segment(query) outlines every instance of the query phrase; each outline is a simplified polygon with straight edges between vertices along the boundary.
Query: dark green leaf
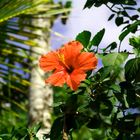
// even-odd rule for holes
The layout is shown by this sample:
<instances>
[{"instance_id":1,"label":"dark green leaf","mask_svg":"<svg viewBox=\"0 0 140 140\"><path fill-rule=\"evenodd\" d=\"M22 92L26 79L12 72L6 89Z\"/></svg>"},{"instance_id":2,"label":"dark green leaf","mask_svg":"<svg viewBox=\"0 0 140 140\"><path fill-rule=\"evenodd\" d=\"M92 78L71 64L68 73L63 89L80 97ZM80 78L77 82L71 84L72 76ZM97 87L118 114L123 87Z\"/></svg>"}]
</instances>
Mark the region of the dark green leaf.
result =
<instances>
[{"instance_id":1,"label":"dark green leaf","mask_svg":"<svg viewBox=\"0 0 140 140\"><path fill-rule=\"evenodd\" d=\"M97 7L100 7L103 3L103 1L96 1L95 5L93 6Z\"/></svg>"},{"instance_id":2,"label":"dark green leaf","mask_svg":"<svg viewBox=\"0 0 140 140\"><path fill-rule=\"evenodd\" d=\"M115 20L116 25L119 26L122 24L123 24L123 17L117 17Z\"/></svg>"},{"instance_id":3,"label":"dark green leaf","mask_svg":"<svg viewBox=\"0 0 140 140\"><path fill-rule=\"evenodd\" d=\"M67 128L68 131L72 129L76 129L77 127L76 120L75 119L75 115L73 114L67 114L69 115L65 115L65 121Z\"/></svg>"},{"instance_id":4,"label":"dark green leaf","mask_svg":"<svg viewBox=\"0 0 140 140\"><path fill-rule=\"evenodd\" d=\"M126 108L132 108L130 109L134 108L132 109L137 108L135 107L140 105L137 104L135 92L132 88L132 91L131 88L129 92L128 89L126 95L124 95L124 97ZM128 115L131 111L129 110L128 110ZM132 112L133 112L134 111L132 111Z\"/></svg>"},{"instance_id":5,"label":"dark green leaf","mask_svg":"<svg viewBox=\"0 0 140 140\"><path fill-rule=\"evenodd\" d=\"M133 20L137 20L139 17L139 15L134 15L130 18Z\"/></svg>"},{"instance_id":6,"label":"dark green leaf","mask_svg":"<svg viewBox=\"0 0 140 140\"><path fill-rule=\"evenodd\" d=\"M105 31L105 29L103 29L99 31L93 38L90 43L90 47L93 46L98 46L100 43L104 35Z\"/></svg>"},{"instance_id":7,"label":"dark green leaf","mask_svg":"<svg viewBox=\"0 0 140 140\"><path fill-rule=\"evenodd\" d=\"M107 47L102 50L105 51L108 49L110 50L110 51L115 49L116 47L117 49L117 43L116 42L112 42L112 43L107 46Z\"/></svg>"},{"instance_id":8,"label":"dark green leaf","mask_svg":"<svg viewBox=\"0 0 140 140\"><path fill-rule=\"evenodd\" d=\"M100 105L100 108L102 115L107 116L109 116L111 114L113 107L112 103L110 103L112 102L108 100L104 100Z\"/></svg>"},{"instance_id":9,"label":"dark green leaf","mask_svg":"<svg viewBox=\"0 0 140 140\"><path fill-rule=\"evenodd\" d=\"M96 1L97 0L87 0L84 6L84 10L86 8L91 8Z\"/></svg>"},{"instance_id":10,"label":"dark green leaf","mask_svg":"<svg viewBox=\"0 0 140 140\"><path fill-rule=\"evenodd\" d=\"M120 34L119 39L121 42L131 31L127 29L125 31Z\"/></svg>"},{"instance_id":11,"label":"dark green leaf","mask_svg":"<svg viewBox=\"0 0 140 140\"><path fill-rule=\"evenodd\" d=\"M76 127L79 129L85 124L88 122L89 118L89 116L85 115L87 112L83 112L81 113L80 111L80 115L75 117ZM86 109L85 111L87 111Z\"/></svg>"},{"instance_id":12,"label":"dark green leaf","mask_svg":"<svg viewBox=\"0 0 140 140\"><path fill-rule=\"evenodd\" d=\"M125 17L129 17L129 15L126 11L122 11L121 14Z\"/></svg>"},{"instance_id":13,"label":"dark green leaf","mask_svg":"<svg viewBox=\"0 0 140 140\"><path fill-rule=\"evenodd\" d=\"M124 7L124 9L129 10L136 10L136 8L132 7Z\"/></svg>"},{"instance_id":14,"label":"dark green leaf","mask_svg":"<svg viewBox=\"0 0 140 140\"><path fill-rule=\"evenodd\" d=\"M118 92L114 91L113 92L118 101L121 103L122 107L126 108L125 107L125 104L124 97L123 93Z\"/></svg>"},{"instance_id":15,"label":"dark green leaf","mask_svg":"<svg viewBox=\"0 0 140 140\"><path fill-rule=\"evenodd\" d=\"M138 75L140 71L140 58L135 58L130 60L126 63L125 68L125 76L126 80L130 81L134 80L138 79L136 80L140 81L140 77Z\"/></svg>"},{"instance_id":16,"label":"dark green leaf","mask_svg":"<svg viewBox=\"0 0 140 140\"><path fill-rule=\"evenodd\" d=\"M84 31L80 33L79 33L76 38L76 40L82 43L85 48L88 46L90 40L91 34L89 31Z\"/></svg>"},{"instance_id":17,"label":"dark green leaf","mask_svg":"<svg viewBox=\"0 0 140 140\"><path fill-rule=\"evenodd\" d=\"M119 4L132 5L136 5L136 1L134 0L108 0L112 3L115 4Z\"/></svg>"},{"instance_id":18,"label":"dark green leaf","mask_svg":"<svg viewBox=\"0 0 140 140\"><path fill-rule=\"evenodd\" d=\"M101 118L100 120L99 116L93 116L95 117L91 118L87 125L88 128L95 129L100 127L101 123Z\"/></svg>"},{"instance_id":19,"label":"dark green leaf","mask_svg":"<svg viewBox=\"0 0 140 140\"><path fill-rule=\"evenodd\" d=\"M62 140L62 136L63 124L63 119L64 118L60 117L56 119L53 124L51 129L50 136L50 140Z\"/></svg>"},{"instance_id":20,"label":"dark green leaf","mask_svg":"<svg viewBox=\"0 0 140 140\"><path fill-rule=\"evenodd\" d=\"M111 14L109 18L108 19L109 22L112 18L113 20L113 18L115 15L116 14Z\"/></svg>"},{"instance_id":21,"label":"dark green leaf","mask_svg":"<svg viewBox=\"0 0 140 140\"><path fill-rule=\"evenodd\" d=\"M110 47L110 50L115 50L113 49L117 48L117 43L116 42L112 42L111 45L110 43L108 47Z\"/></svg>"},{"instance_id":22,"label":"dark green leaf","mask_svg":"<svg viewBox=\"0 0 140 140\"><path fill-rule=\"evenodd\" d=\"M136 97L136 96L135 92L133 88L132 89L128 88L127 91L126 96L126 100L129 107L129 108L133 108L137 106ZM128 89L129 89L129 90L128 91Z\"/></svg>"}]
</instances>

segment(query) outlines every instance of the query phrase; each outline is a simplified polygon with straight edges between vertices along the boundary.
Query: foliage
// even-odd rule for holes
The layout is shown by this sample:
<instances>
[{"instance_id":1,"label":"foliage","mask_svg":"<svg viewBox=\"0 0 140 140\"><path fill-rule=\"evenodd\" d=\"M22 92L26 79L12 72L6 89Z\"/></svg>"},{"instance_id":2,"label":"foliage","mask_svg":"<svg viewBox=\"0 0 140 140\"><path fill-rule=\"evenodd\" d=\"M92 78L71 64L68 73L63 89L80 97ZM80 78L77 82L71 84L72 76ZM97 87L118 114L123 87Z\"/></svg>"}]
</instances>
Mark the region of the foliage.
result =
<instances>
[{"instance_id":1,"label":"foliage","mask_svg":"<svg viewBox=\"0 0 140 140\"><path fill-rule=\"evenodd\" d=\"M97 58L102 61L102 67L95 72L89 71L87 74L87 79L82 83L77 91L72 91L65 85L63 89L56 87L54 89L54 111L55 117L50 134L51 140L59 140L63 139L66 140L70 139L79 140L94 140L98 139L107 140L138 140L140 137L140 109L139 111L140 103L140 36L133 36L129 39L129 43L133 48L131 53L127 50L121 50L121 45L122 41L126 38L129 33L137 33L139 29L140 22L138 13L140 8L136 8L137 4L137 0L124 0L120 1L114 0L87 0L84 8L90 8L93 6L98 7L104 4L113 12L109 18L109 20L113 19L116 16L115 22L117 26L123 25L124 27L118 38L120 42L119 44L116 42L109 42L109 45L104 47L105 48L100 48L100 43L104 37L105 29L101 30L91 38L92 35L90 31L83 31L77 35L76 40L81 42L84 46L84 50L96 53ZM129 10L133 11L134 15L129 15L128 9Z\"/></svg>"}]
</instances>

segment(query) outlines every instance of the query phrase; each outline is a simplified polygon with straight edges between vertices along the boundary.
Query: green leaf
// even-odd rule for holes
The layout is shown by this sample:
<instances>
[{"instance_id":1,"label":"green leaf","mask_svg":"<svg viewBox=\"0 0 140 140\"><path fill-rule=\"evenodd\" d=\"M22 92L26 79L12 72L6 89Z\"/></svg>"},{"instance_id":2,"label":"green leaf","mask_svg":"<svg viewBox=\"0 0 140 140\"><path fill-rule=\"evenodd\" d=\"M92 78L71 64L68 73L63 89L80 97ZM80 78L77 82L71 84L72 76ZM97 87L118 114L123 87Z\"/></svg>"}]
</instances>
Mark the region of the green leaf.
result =
<instances>
[{"instance_id":1,"label":"green leaf","mask_svg":"<svg viewBox=\"0 0 140 140\"><path fill-rule=\"evenodd\" d=\"M105 31L105 29L100 30L96 35L95 35L91 41L89 47L90 45L89 49L91 46L98 46L100 43L104 35Z\"/></svg>"},{"instance_id":2,"label":"green leaf","mask_svg":"<svg viewBox=\"0 0 140 140\"><path fill-rule=\"evenodd\" d=\"M116 25L119 26L122 24L123 24L123 17L117 17L115 20Z\"/></svg>"},{"instance_id":3,"label":"green leaf","mask_svg":"<svg viewBox=\"0 0 140 140\"><path fill-rule=\"evenodd\" d=\"M116 53L111 53L106 55L102 57L102 61L104 66L112 66L110 65L117 67L115 66L119 66L124 63L124 62L127 58L128 57L128 53L118 53L114 52Z\"/></svg>"},{"instance_id":4,"label":"green leaf","mask_svg":"<svg viewBox=\"0 0 140 140\"><path fill-rule=\"evenodd\" d=\"M14 1L16 0L10 1L12 0L8 0L5 4L5 2L1 2L0 6L1 6L3 7L0 7L0 22L2 22L9 19L10 18L17 16L21 14L22 14L26 13L30 11L37 6L44 3L48 2L48 0L40 0L36 1L32 2L34 1L24 0L25 1L18 0ZM7 5L6 6L2 6L3 5Z\"/></svg>"},{"instance_id":5,"label":"green leaf","mask_svg":"<svg viewBox=\"0 0 140 140\"><path fill-rule=\"evenodd\" d=\"M119 40L122 41L130 32L134 32L132 31L136 29L139 24L140 26L140 20L139 20L137 21L132 24L123 32L119 35Z\"/></svg>"},{"instance_id":6,"label":"green leaf","mask_svg":"<svg viewBox=\"0 0 140 140\"><path fill-rule=\"evenodd\" d=\"M130 18L133 20L137 20L139 17L139 15L134 15Z\"/></svg>"},{"instance_id":7,"label":"green leaf","mask_svg":"<svg viewBox=\"0 0 140 140\"><path fill-rule=\"evenodd\" d=\"M110 71L112 70L112 66L107 66L103 67L97 72L100 73L100 79L102 82L105 78L109 77Z\"/></svg>"},{"instance_id":8,"label":"green leaf","mask_svg":"<svg viewBox=\"0 0 140 140\"><path fill-rule=\"evenodd\" d=\"M116 42L112 42L112 43L107 46L107 47L102 50L105 51L108 49L110 50L110 51L115 49L116 47L117 49L117 43Z\"/></svg>"},{"instance_id":9,"label":"green leaf","mask_svg":"<svg viewBox=\"0 0 140 140\"><path fill-rule=\"evenodd\" d=\"M115 84L113 84L109 87L113 90L119 92L121 92L120 86Z\"/></svg>"},{"instance_id":10,"label":"green leaf","mask_svg":"<svg viewBox=\"0 0 140 140\"><path fill-rule=\"evenodd\" d=\"M122 16L127 17L129 17L129 14L125 11L123 11L121 12Z\"/></svg>"},{"instance_id":11,"label":"green leaf","mask_svg":"<svg viewBox=\"0 0 140 140\"><path fill-rule=\"evenodd\" d=\"M140 58L135 58L130 60L126 63L125 68L125 76L126 80L130 81L135 80L140 81L140 75L139 77L140 69Z\"/></svg>"},{"instance_id":12,"label":"green leaf","mask_svg":"<svg viewBox=\"0 0 140 140\"><path fill-rule=\"evenodd\" d=\"M76 38L76 40L82 43L85 48L88 46L90 40L91 34L92 33L88 31L84 31L80 33L79 33Z\"/></svg>"},{"instance_id":13,"label":"green leaf","mask_svg":"<svg viewBox=\"0 0 140 140\"><path fill-rule=\"evenodd\" d=\"M129 39L130 45L137 49L140 49L140 36L136 37L133 37Z\"/></svg>"},{"instance_id":14,"label":"green leaf","mask_svg":"<svg viewBox=\"0 0 140 140\"><path fill-rule=\"evenodd\" d=\"M115 15L116 14L111 14L109 18L108 19L109 22L112 18L113 20L113 18Z\"/></svg>"},{"instance_id":15,"label":"green leaf","mask_svg":"<svg viewBox=\"0 0 140 140\"><path fill-rule=\"evenodd\" d=\"M132 7L124 7L124 9L129 10L136 10L136 8Z\"/></svg>"},{"instance_id":16,"label":"green leaf","mask_svg":"<svg viewBox=\"0 0 140 140\"><path fill-rule=\"evenodd\" d=\"M86 8L91 8L96 1L97 0L87 0L87 1L84 6L84 10Z\"/></svg>"}]
</instances>

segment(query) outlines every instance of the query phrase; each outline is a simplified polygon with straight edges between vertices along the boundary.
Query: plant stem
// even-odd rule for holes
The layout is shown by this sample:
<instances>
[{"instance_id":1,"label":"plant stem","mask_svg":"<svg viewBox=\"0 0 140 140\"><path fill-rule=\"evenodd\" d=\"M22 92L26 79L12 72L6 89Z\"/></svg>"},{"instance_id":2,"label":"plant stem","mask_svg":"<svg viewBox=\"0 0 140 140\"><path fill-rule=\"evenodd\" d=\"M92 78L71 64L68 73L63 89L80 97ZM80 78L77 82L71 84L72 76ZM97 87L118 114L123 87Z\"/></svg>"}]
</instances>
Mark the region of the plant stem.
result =
<instances>
[{"instance_id":1,"label":"plant stem","mask_svg":"<svg viewBox=\"0 0 140 140\"><path fill-rule=\"evenodd\" d=\"M118 49L118 54L120 52L121 44L123 42L120 41Z\"/></svg>"},{"instance_id":2,"label":"plant stem","mask_svg":"<svg viewBox=\"0 0 140 140\"><path fill-rule=\"evenodd\" d=\"M110 7L106 4L105 4L107 8L110 8L108 9L115 13L119 13L118 12L112 9L113 7L112 8Z\"/></svg>"},{"instance_id":3,"label":"plant stem","mask_svg":"<svg viewBox=\"0 0 140 140\"><path fill-rule=\"evenodd\" d=\"M66 115L64 115L64 119L63 130L63 140L68 140L67 128L66 121Z\"/></svg>"}]
</instances>

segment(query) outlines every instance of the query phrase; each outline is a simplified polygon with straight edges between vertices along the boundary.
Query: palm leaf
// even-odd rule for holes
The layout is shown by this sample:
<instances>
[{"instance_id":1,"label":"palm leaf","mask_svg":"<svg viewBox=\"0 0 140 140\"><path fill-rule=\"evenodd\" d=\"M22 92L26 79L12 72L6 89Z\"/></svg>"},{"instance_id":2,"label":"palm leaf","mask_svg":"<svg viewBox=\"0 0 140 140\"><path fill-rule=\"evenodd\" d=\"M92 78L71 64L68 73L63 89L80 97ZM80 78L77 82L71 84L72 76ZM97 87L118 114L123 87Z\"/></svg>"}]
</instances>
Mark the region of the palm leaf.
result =
<instances>
[{"instance_id":1,"label":"palm leaf","mask_svg":"<svg viewBox=\"0 0 140 140\"><path fill-rule=\"evenodd\" d=\"M1 0L0 5L0 22L2 22L8 19L19 15L24 14L31 11L32 9L41 4L43 4L50 1L51 0Z\"/></svg>"}]
</instances>

